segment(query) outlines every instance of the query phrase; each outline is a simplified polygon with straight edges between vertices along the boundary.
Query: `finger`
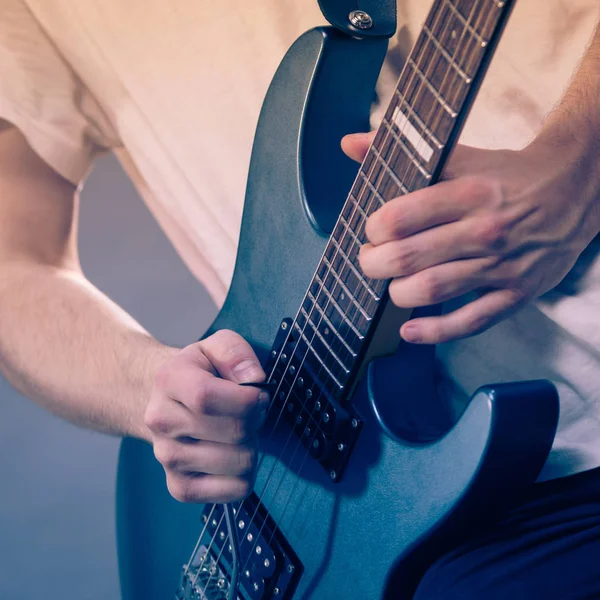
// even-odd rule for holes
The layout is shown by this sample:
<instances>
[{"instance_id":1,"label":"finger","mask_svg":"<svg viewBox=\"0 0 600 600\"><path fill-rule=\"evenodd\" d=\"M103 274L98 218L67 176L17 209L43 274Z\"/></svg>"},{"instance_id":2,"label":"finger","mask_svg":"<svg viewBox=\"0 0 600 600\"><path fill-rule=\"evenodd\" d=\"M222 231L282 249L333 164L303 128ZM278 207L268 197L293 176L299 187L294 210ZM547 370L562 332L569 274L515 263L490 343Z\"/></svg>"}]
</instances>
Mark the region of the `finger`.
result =
<instances>
[{"instance_id":1,"label":"finger","mask_svg":"<svg viewBox=\"0 0 600 600\"><path fill-rule=\"evenodd\" d=\"M394 304L402 308L411 308L435 304L449 300L481 287L488 283L488 272L492 265L492 260L488 258L475 258L454 261L435 266L406 277L393 279L389 286L389 295Z\"/></svg>"},{"instance_id":2,"label":"finger","mask_svg":"<svg viewBox=\"0 0 600 600\"><path fill-rule=\"evenodd\" d=\"M359 133L347 135L342 138L341 145L342 149L347 156L358 162L362 162L377 132L373 131L368 133Z\"/></svg>"},{"instance_id":3,"label":"finger","mask_svg":"<svg viewBox=\"0 0 600 600\"><path fill-rule=\"evenodd\" d=\"M204 474L186 475L169 472L167 476L167 485L170 493L178 501L189 503L227 503L241 500L248 496L252 490L253 482L252 477L235 477L219 475L210 475Z\"/></svg>"},{"instance_id":4,"label":"finger","mask_svg":"<svg viewBox=\"0 0 600 600\"><path fill-rule=\"evenodd\" d=\"M260 382L265 380L265 374L253 349L245 339L231 330L221 330L198 343L204 353L217 370L221 377L237 383L248 382Z\"/></svg>"},{"instance_id":5,"label":"finger","mask_svg":"<svg viewBox=\"0 0 600 600\"><path fill-rule=\"evenodd\" d=\"M380 245L365 244L360 248L359 258L361 269L368 277L378 279L385 279L408 276L433 266L458 259L479 257L484 254L480 244L473 239L472 232L473 226L469 220L464 220L432 228L404 239L388 241Z\"/></svg>"},{"instance_id":6,"label":"finger","mask_svg":"<svg viewBox=\"0 0 600 600\"><path fill-rule=\"evenodd\" d=\"M256 452L257 444L255 440L243 445L234 445L189 439L185 441L169 439L160 439L154 443L154 454L158 461L168 470L179 472L183 474L199 473L234 476L242 476L251 474L256 462Z\"/></svg>"},{"instance_id":7,"label":"finger","mask_svg":"<svg viewBox=\"0 0 600 600\"><path fill-rule=\"evenodd\" d=\"M439 317L431 317L409 321L403 325L400 331L402 337L407 341L415 343L432 344L442 343L475 335L488 329L501 320L506 318L519 309L525 302L524 297L514 290L503 289L490 292L452 312Z\"/></svg>"},{"instance_id":8,"label":"finger","mask_svg":"<svg viewBox=\"0 0 600 600\"><path fill-rule=\"evenodd\" d=\"M184 360L173 360L156 378L156 388L165 396L184 405L196 415L206 415L227 416L239 418L245 418L257 411L261 411L267 407L269 399L268 392L252 386L241 386L237 384L215 376Z\"/></svg>"},{"instance_id":9,"label":"finger","mask_svg":"<svg viewBox=\"0 0 600 600\"><path fill-rule=\"evenodd\" d=\"M422 189L389 201L371 215L366 222L365 231L367 238L372 244L377 245L396 239L401 239L430 228L455 221L465 216L472 205L471 197L461 193L458 185L454 182L441 182L431 187Z\"/></svg>"},{"instance_id":10,"label":"finger","mask_svg":"<svg viewBox=\"0 0 600 600\"><path fill-rule=\"evenodd\" d=\"M174 438L187 437L225 443L240 443L256 435L264 423L269 402L268 394L259 390L252 393L256 398L251 398L243 403L230 399L221 406L216 400L213 408L205 411L206 399L197 397L194 401L187 401L194 409L181 402L165 397L158 398L152 397L145 412L145 424L154 435Z\"/></svg>"}]
</instances>

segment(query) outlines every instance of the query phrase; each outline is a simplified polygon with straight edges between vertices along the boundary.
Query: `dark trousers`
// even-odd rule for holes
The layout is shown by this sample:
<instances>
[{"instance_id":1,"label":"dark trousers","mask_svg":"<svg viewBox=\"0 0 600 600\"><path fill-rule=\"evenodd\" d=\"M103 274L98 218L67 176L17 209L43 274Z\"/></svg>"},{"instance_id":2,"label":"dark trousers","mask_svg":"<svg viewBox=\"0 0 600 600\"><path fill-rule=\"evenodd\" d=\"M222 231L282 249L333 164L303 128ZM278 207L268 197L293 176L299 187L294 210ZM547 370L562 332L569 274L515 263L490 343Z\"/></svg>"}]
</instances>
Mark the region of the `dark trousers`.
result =
<instances>
[{"instance_id":1,"label":"dark trousers","mask_svg":"<svg viewBox=\"0 0 600 600\"><path fill-rule=\"evenodd\" d=\"M534 485L521 503L493 527L462 545L436 562L429 570L419 586L414 600L600 600L600 467L575 475Z\"/></svg>"}]
</instances>

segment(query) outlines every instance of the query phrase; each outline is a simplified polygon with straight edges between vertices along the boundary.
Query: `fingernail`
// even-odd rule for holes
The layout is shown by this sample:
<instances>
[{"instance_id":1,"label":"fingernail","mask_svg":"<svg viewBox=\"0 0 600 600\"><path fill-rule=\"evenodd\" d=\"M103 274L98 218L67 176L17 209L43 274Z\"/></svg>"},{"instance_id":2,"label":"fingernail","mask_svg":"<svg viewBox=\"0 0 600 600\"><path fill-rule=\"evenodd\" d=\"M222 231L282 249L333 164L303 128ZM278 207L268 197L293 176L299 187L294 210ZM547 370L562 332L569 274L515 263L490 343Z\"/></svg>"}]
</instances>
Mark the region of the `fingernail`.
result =
<instances>
[{"instance_id":1,"label":"fingernail","mask_svg":"<svg viewBox=\"0 0 600 600\"><path fill-rule=\"evenodd\" d=\"M418 342L421 340L421 336L418 325L407 324L403 329L402 335L403 339L409 342Z\"/></svg>"},{"instance_id":2,"label":"fingernail","mask_svg":"<svg viewBox=\"0 0 600 600\"><path fill-rule=\"evenodd\" d=\"M248 382L260 379L264 376L262 369L256 361L248 359L239 363L233 370L233 374L235 375L239 382Z\"/></svg>"}]
</instances>

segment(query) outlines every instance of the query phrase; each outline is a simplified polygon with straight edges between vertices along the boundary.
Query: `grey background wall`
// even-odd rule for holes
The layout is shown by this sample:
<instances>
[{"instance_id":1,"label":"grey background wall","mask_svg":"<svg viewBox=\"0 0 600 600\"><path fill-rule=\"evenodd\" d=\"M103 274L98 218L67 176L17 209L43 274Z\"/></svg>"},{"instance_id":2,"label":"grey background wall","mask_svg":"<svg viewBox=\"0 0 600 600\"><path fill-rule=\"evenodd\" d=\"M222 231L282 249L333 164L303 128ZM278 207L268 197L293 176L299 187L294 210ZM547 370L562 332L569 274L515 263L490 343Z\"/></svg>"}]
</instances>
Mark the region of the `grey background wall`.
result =
<instances>
[{"instance_id":1,"label":"grey background wall","mask_svg":"<svg viewBox=\"0 0 600 600\"><path fill-rule=\"evenodd\" d=\"M114 485L118 447L117 439L76 428L45 412L18 394L0 377L0 600L29 600L37 597L49 600L110 600L119 598L114 527ZM89 178L83 191L80 234L82 263L88 278L135 317L154 335L167 343L185 345L195 340L208 326L216 313L214 305L174 252L113 158L107 157L100 160Z\"/></svg>"}]
</instances>

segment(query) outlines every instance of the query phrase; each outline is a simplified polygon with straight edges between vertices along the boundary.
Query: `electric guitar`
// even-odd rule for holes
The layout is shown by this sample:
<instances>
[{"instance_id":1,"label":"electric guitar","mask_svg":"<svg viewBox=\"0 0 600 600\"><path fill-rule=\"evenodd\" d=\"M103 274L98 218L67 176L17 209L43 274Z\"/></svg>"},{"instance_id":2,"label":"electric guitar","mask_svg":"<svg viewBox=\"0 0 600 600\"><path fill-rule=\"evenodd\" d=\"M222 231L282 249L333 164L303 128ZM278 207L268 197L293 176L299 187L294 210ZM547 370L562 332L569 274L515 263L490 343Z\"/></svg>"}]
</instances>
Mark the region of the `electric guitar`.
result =
<instances>
[{"instance_id":1,"label":"electric guitar","mask_svg":"<svg viewBox=\"0 0 600 600\"><path fill-rule=\"evenodd\" d=\"M492 385L477 389L460 419L449 419L448 402L439 391L433 349L400 343L398 328L412 313L392 306L386 293L388 282L363 277L357 257L367 217L388 200L435 183L460 131L512 6L510 0L436 0L410 55L371 148L358 170L338 149L341 135L367 129L373 90L386 50L386 41L352 37L332 28L313 29L297 40L282 61L264 101L254 143L235 272L226 302L206 336L226 327L235 330L250 342L263 364L274 394L263 436L255 490L247 500L230 505L182 505L169 496L162 468L145 442L125 438L121 447L117 502L119 562L123 600L411 599L424 572L443 552L478 529L517 499L519 492L535 481L551 447L559 413L555 388L545 380Z\"/></svg>"}]
</instances>

